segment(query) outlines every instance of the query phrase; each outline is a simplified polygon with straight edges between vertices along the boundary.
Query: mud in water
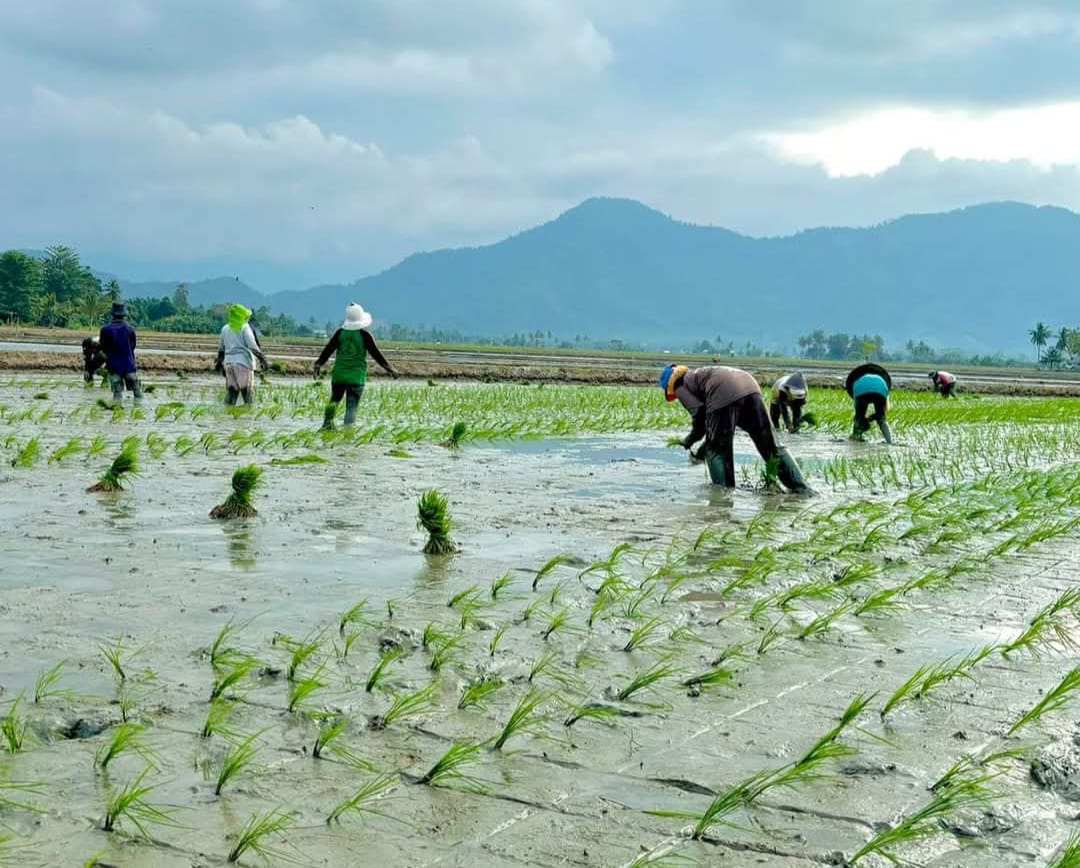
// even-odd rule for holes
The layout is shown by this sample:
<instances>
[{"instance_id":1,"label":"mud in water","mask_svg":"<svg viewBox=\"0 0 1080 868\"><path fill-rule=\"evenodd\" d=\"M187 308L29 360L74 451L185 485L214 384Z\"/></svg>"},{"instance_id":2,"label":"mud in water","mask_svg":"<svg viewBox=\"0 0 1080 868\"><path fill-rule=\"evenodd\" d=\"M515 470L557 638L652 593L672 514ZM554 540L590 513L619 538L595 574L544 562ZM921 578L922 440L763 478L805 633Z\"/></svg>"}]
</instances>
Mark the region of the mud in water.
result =
<instances>
[{"instance_id":1,"label":"mud in water","mask_svg":"<svg viewBox=\"0 0 1080 868\"><path fill-rule=\"evenodd\" d=\"M161 866L221 866L253 813L290 812L289 830L268 840L270 864L554 866L656 864L673 853L706 865L839 866L877 832L932 800L929 787L960 758L1031 746L1030 754L991 767L996 798L949 815L925 838L896 852L918 864L941 866L1045 865L1070 832L1076 812L1076 704L1067 705L1009 737L1005 731L1075 664L1066 644L988 656L978 666L881 716L882 705L915 671L1021 635L1037 611L1073 586L1080 562L1075 529L1018 550L1001 542L1034 526L1000 480L979 489L943 488L931 498L969 532L959 540L921 529L925 507L905 488L820 488L813 498L766 494L757 487L761 466L741 434L737 444L744 485L717 491L662 432L445 448L378 444L318 450L327 463L272 464L296 453L142 453L142 471L118 493L86 493L130 433L200 436L202 424L154 422L152 396L143 421L11 422L0 436L41 436L44 457L73 436L108 439L103 453L0 469L0 703L28 725L23 751L0 759L0 821L14 839L0 853L28 865ZM703 812L716 795L748 776L798 761L856 696L877 694L842 743L852 748L798 787L771 789L691 840L692 821L649 812ZM430 487L448 495L458 553L445 559L423 556L415 502ZM175 821L100 831L106 800L148 768L146 799ZM231 471L254 460L265 469L255 519L217 522L207 514L228 495ZM883 450L812 433L789 440L811 477L826 461ZM953 567L954 577L906 592L896 607L857 615L853 608L872 593ZM144 726L145 753L124 752L103 770L94 763L125 717ZM225 696L224 730L202 738L214 684L250 657L255 661ZM419 783L452 744L479 744L467 765L435 786ZM256 733L254 762L213 793L228 748ZM327 825L332 809L383 774L383 795ZM373 729L369 721L431 684L417 712ZM492 745L517 707L531 693L539 705L498 751ZM1077 500L1045 483L1043 496L1059 518L1077 515ZM320 727L346 719L342 733L318 760L312 756ZM0 404L16 410L33 405L34 388L0 389ZM620 700L632 679L656 667L668 667L655 683ZM457 708L467 685L499 683L471 707ZM32 701L38 675L62 661L61 677ZM727 682L683 685L717 666L731 669ZM1015 524L990 534L988 503ZM385 653L396 654L370 693L366 682ZM59 405L96 399L80 389L56 394ZM28 793L3 788L6 780L41 784ZM236 629L222 639L212 666L209 649L230 621ZM223 438L252 419L225 418ZM318 682L311 695L297 699L297 683ZM823 629L814 620L848 605ZM365 605L342 627L342 615L364 599ZM118 653L123 681L103 652ZM239 864L260 863L250 850Z\"/></svg>"}]
</instances>

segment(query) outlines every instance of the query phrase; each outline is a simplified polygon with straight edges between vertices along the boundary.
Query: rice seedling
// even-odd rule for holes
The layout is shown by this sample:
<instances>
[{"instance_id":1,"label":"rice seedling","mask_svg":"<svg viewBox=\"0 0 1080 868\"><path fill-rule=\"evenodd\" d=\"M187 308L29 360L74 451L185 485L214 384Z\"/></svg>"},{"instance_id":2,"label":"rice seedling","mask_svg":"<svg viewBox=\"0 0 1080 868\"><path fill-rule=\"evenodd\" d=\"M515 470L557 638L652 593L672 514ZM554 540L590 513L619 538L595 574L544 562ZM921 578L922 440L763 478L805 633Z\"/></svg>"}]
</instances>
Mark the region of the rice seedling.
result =
<instances>
[{"instance_id":1,"label":"rice seedling","mask_svg":"<svg viewBox=\"0 0 1080 868\"><path fill-rule=\"evenodd\" d=\"M0 767L0 809L20 810L32 813L44 813L41 809L25 799L32 797L44 795L46 786L44 782L19 781L11 780L7 777L9 770L5 767Z\"/></svg>"},{"instance_id":2,"label":"rice seedling","mask_svg":"<svg viewBox=\"0 0 1080 868\"><path fill-rule=\"evenodd\" d=\"M217 776L214 794L220 796L225 786L237 776L254 765L258 750L257 740L264 731L260 731L252 734L235 744L229 746L225 753Z\"/></svg>"},{"instance_id":3,"label":"rice seedling","mask_svg":"<svg viewBox=\"0 0 1080 868\"><path fill-rule=\"evenodd\" d=\"M500 643L508 628L508 623L503 623L494 632L488 644L489 657L494 657Z\"/></svg>"},{"instance_id":4,"label":"rice seedling","mask_svg":"<svg viewBox=\"0 0 1080 868\"><path fill-rule=\"evenodd\" d=\"M152 838L147 827L154 825L175 827L179 825L173 816L175 809L156 806L148 801L147 797L154 788L143 784L147 775L153 768L148 765L136 778L107 797L102 829L106 832L114 832L122 822L127 821L146 839Z\"/></svg>"},{"instance_id":5,"label":"rice seedling","mask_svg":"<svg viewBox=\"0 0 1080 868\"><path fill-rule=\"evenodd\" d=\"M236 469L231 478L231 486L232 490L225 502L213 508L210 513L210 517L217 519L246 518L255 517L258 513L252 502L252 496L262 483L262 469L256 465L252 464Z\"/></svg>"},{"instance_id":6,"label":"rice seedling","mask_svg":"<svg viewBox=\"0 0 1080 868\"><path fill-rule=\"evenodd\" d=\"M29 440L25 445L21 447L15 457L11 461L11 466L15 468L24 469L32 468L40 458L41 452L40 442L38 438L34 437Z\"/></svg>"},{"instance_id":7,"label":"rice seedling","mask_svg":"<svg viewBox=\"0 0 1080 868\"><path fill-rule=\"evenodd\" d=\"M562 630L570 630L569 623L571 612L570 606L565 606L550 617L548 623L541 634L545 642L556 632Z\"/></svg>"},{"instance_id":8,"label":"rice seedling","mask_svg":"<svg viewBox=\"0 0 1080 868\"><path fill-rule=\"evenodd\" d=\"M552 558L539 568L532 582L532 590L537 590L539 583L561 565L570 563L572 559L569 555L561 554Z\"/></svg>"},{"instance_id":9,"label":"rice seedling","mask_svg":"<svg viewBox=\"0 0 1080 868\"><path fill-rule=\"evenodd\" d=\"M70 698L74 695L71 690L60 686L60 682L64 675L63 670L66 661L60 661L52 667L40 672L35 682L33 698L34 704L39 704L48 699L59 698Z\"/></svg>"},{"instance_id":10,"label":"rice seedling","mask_svg":"<svg viewBox=\"0 0 1080 868\"><path fill-rule=\"evenodd\" d=\"M705 810L701 814L684 811L646 811L647 814L664 818L687 819L695 821L691 835L694 840L701 840L714 825L732 825L728 817L735 812L750 805L766 789L770 772L760 772L744 779L716 795Z\"/></svg>"},{"instance_id":11,"label":"rice seedling","mask_svg":"<svg viewBox=\"0 0 1080 868\"><path fill-rule=\"evenodd\" d=\"M968 778L971 772L989 768L993 769L1010 761L1023 758L1029 753L1030 748L1026 746L998 751L984 755L973 753L965 754L938 778L930 787L931 792L937 792L953 786L958 782Z\"/></svg>"},{"instance_id":12,"label":"rice seedling","mask_svg":"<svg viewBox=\"0 0 1080 868\"><path fill-rule=\"evenodd\" d=\"M437 684L433 682L420 689L411 693L395 695L390 708L383 714L372 717L369 723L371 729L378 730L384 729L396 722L427 713L434 707Z\"/></svg>"},{"instance_id":13,"label":"rice seedling","mask_svg":"<svg viewBox=\"0 0 1080 868\"><path fill-rule=\"evenodd\" d=\"M504 682L498 679L484 679L466 685L463 689L457 705L458 710L473 708L484 708L488 700L499 690L504 686Z\"/></svg>"},{"instance_id":14,"label":"rice seedling","mask_svg":"<svg viewBox=\"0 0 1080 868\"><path fill-rule=\"evenodd\" d=\"M79 437L74 437L58 448L51 453L48 459L48 463L61 463L66 458L78 453L82 448L82 439Z\"/></svg>"},{"instance_id":15,"label":"rice seedling","mask_svg":"<svg viewBox=\"0 0 1080 868\"><path fill-rule=\"evenodd\" d=\"M448 449L455 450L459 449L468 429L466 422L457 421L452 427L447 438L440 445Z\"/></svg>"},{"instance_id":16,"label":"rice seedling","mask_svg":"<svg viewBox=\"0 0 1080 868\"><path fill-rule=\"evenodd\" d=\"M234 662L241 657L249 656L229 644L235 634L250 624L250 620L237 625L231 617L219 631L211 645L206 652L212 667L217 668Z\"/></svg>"},{"instance_id":17,"label":"rice seedling","mask_svg":"<svg viewBox=\"0 0 1080 868\"><path fill-rule=\"evenodd\" d=\"M564 720L563 725L568 728L572 727L578 722L584 720L597 722L609 726L615 726L619 719L631 714L616 706L596 701L586 701L573 708Z\"/></svg>"},{"instance_id":18,"label":"rice seedling","mask_svg":"<svg viewBox=\"0 0 1080 868\"><path fill-rule=\"evenodd\" d=\"M1076 667L1066 674L1062 680L1045 694L1039 702L1017 720L1008 731L1007 735L1011 736L1020 729L1039 720L1045 715L1061 708L1072 698L1072 694L1080 688L1080 667Z\"/></svg>"},{"instance_id":19,"label":"rice seedling","mask_svg":"<svg viewBox=\"0 0 1080 868\"><path fill-rule=\"evenodd\" d=\"M422 647L426 649L445 641L449 638L449 634L445 633L434 620L426 624L421 636L421 641Z\"/></svg>"},{"instance_id":20,"label":"rice seedling","mask_svg":"<svg viewBox=\"0 0 1080 868\"><path fill-rule=\"evenodd\" d=\"M563 671L559 657L554 651L548 651L535 660L531 666L527 680L530 684L538 682L543 676L566 687L570 687L576 684L576 678L571 674Z\"/></svg>"},{"instance_id":21,"label":"rice seedling","mask_svg":"<svg viewBox=\"0 0 1080 868\"><path fill-rule=\"evenodd\" d=\"M678 674L679 669L665 658L661 658L653 666L634 675L628 683L616 693L616 698L620 701L625 701L643 690L655 689L661 681Z\"/></svg>"},{"instance_id":22,"label":"rice seedling","mask_svg":"<svg viewBox=\"0 0 1080 868\"><path fill-rule=\"evenodd\" d=\"M429 667L432 672L438 672L445 666L460 659L461 647L467 637L465 633L459 633L442 641L433 646L434 649Z\"/></svg>"},{"instance_id":23,"label":"rice seedling","mask_svg":"<svg viewBox=\"0 0 1080 868\"><path fill-rule=\"evenodd\" d=\"M1074 831L1059 849L1053 859L1045 868L1080 868L1080 831Z\"/></svg>"},{"instance_id":24,"label":"rice seedling","mask_svg":"<svg viewBox=\"0 0 1080 868\"><path fill-rule=\"evenodd\" d=\"M385 689L385 683L387 679L387 667L404 656L404 651L398 647L387 651L381 655L369 674L365 684L365 691L370 694L376 689Z\"/></svg>"},{"instance_id":25,"label":"rice seedling","mask_svg":"<svg viewBox=\"0 0 1080 868\"><path fill-rule=\"evenodd\" d=\"M512 574L508 572L490 582L490 595L492 600L497 600L500 593L508 588L512 584L513 580Z\"/></svg>"},{"instance_id":26,"label":"rice seedling","mask_svg":"<svg viewBox=\"0 0 1080 868\"><path fill-rule=\"evenodd\" d=\"M530 690L517 704L491 746L491 750L500 750L516 735L530 735L541 736L543 725L551 720L551 714L542 710L543 706L551 700L551 695L535 690Z\"/></svg>"},{"instance_id":27,"label":"rice seedling","mask_svg":"<svg viewBox=\"0 0 1080 868\"><path fill-rule=\"evenodd\" d=\"M211 690L209 698L211 702L225 697L227 693L235 694L237 688L253 673L259 668L259 661L252 657L246 656L232 661L225 670L216 675Z\"/></svg>"},{"instance_id":28,"label":"rice seedling","mask_svg":"<svg viewBox=\"0 0 1080 868\"><path fill-rule=\"evenodd\" d=\"M296 815L281 808L276 808L262 815L253 813L248 822L236 837L235 842L227 857L228 863L236 863L249 850L268 862L272 859L284 860L287 855L280 850L272 847L266 842L269 838L282 835L296 823Z\"/></svg>"},{"instance_id":29,"label":"rice seedling","mask_svg":"<svg viewBox=\"0 0 1080 868\"><path fill-rule=\"evenodd\" d=\"M14 755L23 750L25 745L28 726L28 721L19 712L19 707L23 698L21 692L14 700L4 717L0 722L0 735L3 741L3 746L7 753Z\"/></svg>"},{"instance_id":30,"label":"rice seedling","mask_svg":"<svg viewBox=\"0 0 1080 868\"><path fill-rule=\"evenodd\" d=\"M312 638L306 638L295 645L291 653L286 672L286 679L290 682L296 681L301 667L318 653L321 647L324 636L320 633Z\"/></svg>"},{"instance_id":31,"label":"rice seedling","mask_svg":"<svg viewBox=\"0 0 1080 868\"><path fill-rule=\"evenodd\" d=\"M237 736L236 731L229 725L229 721L234 711L235 707L233 703L222 698L216 698L210 702L203 728L200 732L200 737L204 739L210 738L215 734L219 734L231 739Z\"/></svg>"},{"instance_id":32,"label":"rice seedling","mask_svg":"<svg viewBox=\"0 0 1080 868\"><path fill-rule=\"evenodd\" d=\"M325 664L321 664L316 671L306 678L297 678L289 682L290 684L287 703L287 710L291 713L300 709L312 695L328 686L322 679L325 672Z\"/></svg>"},{"instance_id":33,"label":"rice seedling","mask_svg":"<svg viewBox=\"0 0 1080 868\"><path fill-rule=\"evenodd\" d=\"M344 636L347 628L354 623L358 623L364 626L373 626L373 622L364 617L369 605L367 597L359 601L348 610L342 613L339 618L339 635Z\"/></svg>"},{"instance_id":34,"label":"rice seedling","mask_svg":"<svg viewBox=\"0 0 1080 868\"><path fill-rule=\"evenodd\" d=\"M447 603L448 608L457 608L467 603L469 600L474 599L480 595L480 589L479 585L474 585L456 593L451 596Z\"/></svg>"},{"instance_id":35,"label":"rice seedling","mask_svg":"<svg viewBox=\"0 0 1080 868\"><path fill-rule=\"evenodd\" d=\"M657 616L650 618L632 631L630 637L622 649L625 652L630 652L645 645L651 638L665 626L664 620Z\"/></svg>"},{"instance_id":36,"label":"rice seedling","mask_svg":"<svg viewBox=\"0 0 1080 868\"><path fill-rule=\"evenodd\" d=\"M86 452L86 457L95 457L104 452L108 444L106 438L100 435L95 435L88 445Z\"/></svg>"},{"instance_id":37,"label":"rice seedling","mask_svg":"<svg viewBox=\"0 0 1080 868\"><path fill-rule=\"evenodd\" d=\"M95 766L105 770L112 761L123 754L128 753L136 754L146 761L149 767L157 768L157 756L150 746L142 739L147 729L141 723L125 722L116 727L110 740L100 746L95 755L94 762Z\"/></svg>"},{"instance_id":38,"label":"rice seedling","mask_svg":"<svg viewBox=\"0 0 1080 868\"><path fill-rule=\"evenodd\" d=\"M450 537L451 523L447 499L434 488L423 493L418 503L418 527L428 533L428 539L423 549L424 554L435 555L446 555L456 552L458 547Z\"/></svg>"},{"instance_id":39,"label":"rice seedling","mask_svg":"<svg viewBox=\"0 0 1080 868\"><path fill-rule=\"evenodd\" d=\"M164 455L168 448L168 442L160 435L154 432L151 432L146 435L145 441L147 450L153 458L159 459Z\"/></svg>"},{"instance_id":40,"label":"rice seedling","mask_svg":"<svg viewBox=\"0 0 1080 868\"><path fill-rule=\"evenodd\" d=\"M778 641L785 635L780 628L785 618L780 617L767 628L757 646L757 655L763 655Z\"/></svg>"},{"instance_id":41,"label":"rice seedling","mask_svg":"<svg viewBox=\"0 0 1080 868\"><path fill-rule=\"evenodd\" d=\"M804 641L809 638L823 635L828 632L835 621L852 610L854 604L848 600L832 610L821 614L813 619L796 634L796 639Z\"/></svg>"},{"instance_id":42,"label":"rice seedling","mask_svg":"<svg viewBox=\"0 0 1080 868\"><path fill-rule=\"evenodd\" d=\"M120 452L98 482L88 488L88 492L118 492L124 490L124 483L127 477L138 474L138 464L137 441L125 442Z\"/></svg>"},{"instance_id":43,"label":"rice seedling","mask_svg":"<svg viewBox=\"0 0 1080 868\"><path fill-rule=\"evenodd\" d=\"M1080 616L1080 588L1070 588L1065 591L1055 600L1043 607L1031 620L1027 628L1014 640L1006 645L1002 650L1002 654L1006 656L1017 651L1027 651L1038 658L1042 648L1058 646L1075 652L1080 646L1073 638L1069 626L1069 621Z\"/></svg>"},{"instance_id":44,"label":"rice seedling","mask_svg":"<svg viewBox=\"0 0 1080 868\"><path fill-rule=\"evenodd\" d=\"M329 824L340 820L342 816L350 813L367 814L380 814L381 812L374 810L373 805L383 797L400 782L399 774L391 773L385 773L374 777L366 783L354 794L337 805L329 814L326 821Z\"/></svg>"},{"instance_id":45,"label":"rice seedling","mask_svg":"<svg viewBox=\"0 0 1080 868\"><path fill-rule=\"evenodd\" d=\"M479 794L490 793L491 785L482 779L465 773L464 769L480 762L481 755L480 747L476 742L455 742L417 782L424 785Z\"/></svg>"},{"instance_id":46,"label":"rice seedling","mask_svg":"<svg viewBox=\"0 0 1080 868\"><path fill-rule=\"evenodd\" d=\"M523 611L521 617L521 622L527 622L538 612L542 609L545 603L545 599L542 597L537 597L530 602Z\"/></svg>"},{"instance_id":47,"label":"rice seedling","mask_svg":"<svg viewBox=\"0 0 1080 868\"><path fill-rule=\"evenodd\" d=\"M199 445L197 441L185 436L179 436L174 444L174 451L181 457L185 456L192 452L197 445Z\"/></svg>"},{"instance_id":48,"label":"rice seedling","mask_svg":"<svg viewBox=\"0 0 1080 868\"><path fill-rule=\"evenodd\" d=\"M940 791L927 803L895 824L880 830L848 860L848 865L855 865L871 854L876 854L893 864L903 864L894 852L897 848L941 833L947 820L965 810L973 808L984 808L995 796L987 785L989 778L980 777L974 779L958 781L953 785Z\"/></svg>"},{"instance_id":49,"label":"rice seedling","mask_svg":"<svg viewBox=\"0 0 1080 868\"><path fill-rule=\"evenodd\" d=\"M123 636L118 636L114 645L104 644L97 646L111 668L114 678L118 684L127 680L125 649L123 645Z\"/></svg>"},{"instance_id":50,"label":"rice seedling","mask_svg":"<svg viewBox=\"0 0 1080 868\"><path fill-rule=\"evenodd\" d=\"M726 667L717 665L705 671L690 677L683 681L682 685L689 688L700 690L707 688L731 685L734 679L734 672Z\"/></svg>"}]
</instances>

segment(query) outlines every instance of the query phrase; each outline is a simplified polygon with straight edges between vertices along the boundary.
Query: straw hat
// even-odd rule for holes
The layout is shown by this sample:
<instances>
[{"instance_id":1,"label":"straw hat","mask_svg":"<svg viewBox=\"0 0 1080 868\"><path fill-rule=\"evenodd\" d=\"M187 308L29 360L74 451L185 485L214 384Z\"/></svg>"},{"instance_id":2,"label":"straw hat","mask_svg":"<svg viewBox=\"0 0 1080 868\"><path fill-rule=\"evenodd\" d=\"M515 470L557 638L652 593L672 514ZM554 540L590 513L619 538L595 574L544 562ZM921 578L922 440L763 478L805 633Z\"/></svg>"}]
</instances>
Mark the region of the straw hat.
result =
<instances>
[{"instance_id":1,"label":"straw hat","mask_svg":"<svg viewBox=\"0 0 1080 868\"><path fill-rule=\"evenodd\" d=\"M362 308L362 306L356 303L351 303L346 307L345 319L342 325L342 329L347 330L357 330L364 329L371 325L373 321L372 316Z\"/></svg>"}]
</instances>

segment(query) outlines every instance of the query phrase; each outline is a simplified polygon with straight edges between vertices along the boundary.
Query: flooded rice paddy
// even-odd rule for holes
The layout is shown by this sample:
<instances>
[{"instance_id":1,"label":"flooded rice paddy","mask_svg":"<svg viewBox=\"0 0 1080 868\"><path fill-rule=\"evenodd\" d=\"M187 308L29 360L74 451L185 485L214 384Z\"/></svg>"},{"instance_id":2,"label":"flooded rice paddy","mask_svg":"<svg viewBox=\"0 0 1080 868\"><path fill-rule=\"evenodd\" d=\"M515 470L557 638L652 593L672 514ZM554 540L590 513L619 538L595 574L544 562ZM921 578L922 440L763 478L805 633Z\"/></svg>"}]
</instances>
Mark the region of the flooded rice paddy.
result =
<instances>
[{"instance_id":1,"label":"flooded rice paddy","mask_svg":"<svg viewBox=\"0 0 1080 868\"><path fill-rule=\"evenodd\" d=\"M813 865L1054 866L1075 829L1080 803L1080 671L1074 668L1080 599L1080 401L896 396L892 413L897 446L845 441L849 408L840 393L813 395L821 428L785 439L819 493L807 499L767 493L749 441L739 437L741 487L718 492L668 439L685 431L685 417L652 390L593 387L371 385L354 432L319 433L326 387L307 383L264 387L253 411L225 412L216 381L162 381L138 410L99 407L100 389L28 375L0 384L0 834L0 862L22 865L208 866L272 864L446 866ZM432 487L448 496L458 554L425 557L415 504ZM252 462L264 469L256 519L214 522L207 513L226 498L232 471ZM128 438L137 439L140 473L115 494L87 493ZM455 421L467 424L459 449L443 446Z\"/></svg>"}]
</instances>

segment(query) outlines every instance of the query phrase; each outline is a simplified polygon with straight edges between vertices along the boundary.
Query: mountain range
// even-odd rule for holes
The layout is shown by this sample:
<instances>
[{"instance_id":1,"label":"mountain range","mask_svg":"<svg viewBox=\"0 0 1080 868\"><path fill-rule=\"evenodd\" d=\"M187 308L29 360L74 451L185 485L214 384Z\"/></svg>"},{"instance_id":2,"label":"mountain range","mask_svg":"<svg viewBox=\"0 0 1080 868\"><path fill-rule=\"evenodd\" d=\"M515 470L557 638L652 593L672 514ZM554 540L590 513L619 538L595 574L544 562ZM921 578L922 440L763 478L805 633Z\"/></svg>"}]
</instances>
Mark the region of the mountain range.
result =
<instances>
[{"instance_id":1,"label":"mountain range","mask_svg":"<svg viewBox=\"0 0 1080 868\"><path fill-rule=\"evenodd\" d=\"M866 228L820 228L785 237L752 238L722 228L682 223L631 199L589 199L551 221L490 245L413 254L389 269L347 285L324 285L265 296L233 276L188 285L193 304L237 301L252 306L264 303L304 321L338 321L347 302L357 301L373 312L378 322L455 329L467 334L499 336L539 330L563 337L619 338L674 348L705 338L755 342L767 347L792 347L797 337L814 329L883 335L894 348L909 339L964 349L1016 351L1027 347L1026 330L1040 319L1053 326L1080 326L1080 295L1073 286L1080 271L1080 215L1062 208L994 202L939 214L911 215ZM174 282L122 284L127 297L171 294Z\"/></svg>"}]
</instances>

